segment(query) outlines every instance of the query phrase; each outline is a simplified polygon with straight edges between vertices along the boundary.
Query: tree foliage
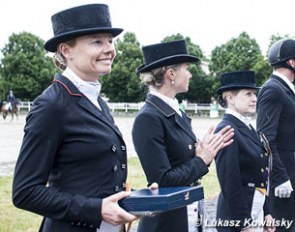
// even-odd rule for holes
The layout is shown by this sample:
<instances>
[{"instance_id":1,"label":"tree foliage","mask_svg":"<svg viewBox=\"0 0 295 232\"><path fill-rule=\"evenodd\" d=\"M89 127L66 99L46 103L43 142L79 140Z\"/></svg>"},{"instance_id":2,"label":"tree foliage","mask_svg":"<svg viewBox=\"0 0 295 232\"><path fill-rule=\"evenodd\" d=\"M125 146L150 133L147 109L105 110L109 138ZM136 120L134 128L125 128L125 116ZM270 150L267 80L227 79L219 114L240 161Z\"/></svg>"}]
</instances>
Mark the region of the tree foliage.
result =
<instances>
[{"instance_id":1,"label":"tree foliage","mask_svg":"<svg viewBox=\"0 0 295 232\"><path fill-rule=\"evenodd\" d=\"M211 56L211 62L209 66L210 71L215 78L214 83L213 89L215 90L219 87L220 83L219 78L222 73L241 70L252 70L255 65L262 57L260 48L258 44L255 39L251 39L249 35L245 32L242 32L237 38L233 38L226 43L213 49Z\"/></svg>"},{"instance_id":2,"label":"tree foliage","mask_svg":"<svg viewBox=\"0 0 295 232\"><path fill-rule=\"evenodd\" d=\"M111 74L107 75L101 77L102 87L102 93L112 102L139 102L144 100L146 91L140 84L139 76L137 75L136 70L143 62L142 54L139 42L138 42L134 33L127 32L124 36L122 40L118 39L116 42L117 55L114 62Z\"/></svg>"},{"instance_id":3,"label":"tree foliage","mask_svg":"<svg viewBox=\"0 0 295 232\"><path fill-rule=\"evenodd\" d=\"M43 47L44 41L38 37L28 32L23 32L18 34L12 34L9 38L8 44L2 49L3 57L1 64L1 71L2 77L0 81L0 86L3 99L10 89L13 90L17 98L24 100L32 100L42 92L52 81L55 70L56 70L50 58L47 56Z\"/></svg>"},{"instance_id":4,"label":"tree foliage","mask_svg":"<svg viewBox=\"0 0 295 232\"><path fill-rule=\"evenodd\" d=\"M214 48L211 54L211 59L206 58L199 45L193 43L190 38L179 34L167 36L161 42L165 42L174 40L185 39L187 44L189 54L199 57L202 65L200 63L191 65L190 70L192 74L188 92L176 95L179 100L185 99L190 102L208 103L220 84L219 78L221 73L240 70L253 70L256 74L256 81L258 85L262 85L268 78L272 71L268 63L267 56L262 55L259 46L255 40L251 38L246 32L242 32L237 38L233 38L221 45ZM43 47L44 42L38 37L30 33L24 32L17 34L13 34L9 37L9 41L1 51L2 53L0 67L0 99L5 99L9 89L14 90L16 97L22 100L32 100L42 92L52 81L54 73L57 71L51 59L46 53ZM134 33L128 32L122 38L115 41L117 56L114 62L111 74L100 77L102 84L102 93L112 102L139 102L144 100L147 92L146 88L141 86L139 76L136 72L136 69L143 64L143 57L140 45ZM270 37L269 48L276 41L281 38L292 37L287 35L283 36L277 34ZM204 63L208 63L210 73L206 72L201 68Z\"/></svg>"}]
</instances>

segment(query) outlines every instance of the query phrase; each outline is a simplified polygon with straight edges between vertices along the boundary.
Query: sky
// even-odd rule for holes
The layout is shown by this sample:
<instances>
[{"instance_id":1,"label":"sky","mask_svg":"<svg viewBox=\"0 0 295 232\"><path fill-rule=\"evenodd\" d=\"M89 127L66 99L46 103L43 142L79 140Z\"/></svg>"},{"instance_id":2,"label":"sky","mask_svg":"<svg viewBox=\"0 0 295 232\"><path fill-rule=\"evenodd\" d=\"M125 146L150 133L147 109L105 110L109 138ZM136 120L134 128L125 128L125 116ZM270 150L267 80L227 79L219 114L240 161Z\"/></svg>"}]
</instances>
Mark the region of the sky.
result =
<instances>
[{"instance_id":1,"label":"sky","mask_svg":"<svg viewBox=\"0 0 295 232\"><path fill-rule=\"evenodd\" d=\"M237 37L244 31L248 33L251 38L256 40L265 56L269 44L271 35L278 34L282 36L287 35L295 36L294 16L295 0L281 0L283 1L271 0L266 1L258 0L142 0L100 0L96 1L78 0L11 0L8 1L2 1L0 9L0 50L8 43L9 36L13 33L19 33L24 31L32 33L46 41L53 36L51 21L51 16L55 13L71 7L92 3L105 3L109 5L113 28L114 27L124 28L124 33L118 37L122 37L126 32L133 32L142 46L160 42L164 37L179 33L185 36L190 37L193 43L199 45L207 57L215 47L223 44L233 38Z\"/></svg>"}]
</instances>

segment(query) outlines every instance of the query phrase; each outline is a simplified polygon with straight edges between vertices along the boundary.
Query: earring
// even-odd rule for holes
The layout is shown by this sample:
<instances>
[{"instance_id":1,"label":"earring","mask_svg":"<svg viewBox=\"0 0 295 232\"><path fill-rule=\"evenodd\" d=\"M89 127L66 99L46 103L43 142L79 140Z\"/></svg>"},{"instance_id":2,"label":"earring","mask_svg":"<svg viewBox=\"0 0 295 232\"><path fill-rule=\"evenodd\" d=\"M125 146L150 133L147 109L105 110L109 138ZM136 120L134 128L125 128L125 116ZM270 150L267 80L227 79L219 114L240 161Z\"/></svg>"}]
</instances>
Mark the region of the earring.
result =
<instances>
[{"instance_id":1,"label":"earring","mask_svg":"<svg viewBox=\"0 0 295 232\"><path fill-rule=\"evenodd\" d=\"M174 85L174 80L173 81L172 79L171 84Z\"/></svg>"}]
</instances>

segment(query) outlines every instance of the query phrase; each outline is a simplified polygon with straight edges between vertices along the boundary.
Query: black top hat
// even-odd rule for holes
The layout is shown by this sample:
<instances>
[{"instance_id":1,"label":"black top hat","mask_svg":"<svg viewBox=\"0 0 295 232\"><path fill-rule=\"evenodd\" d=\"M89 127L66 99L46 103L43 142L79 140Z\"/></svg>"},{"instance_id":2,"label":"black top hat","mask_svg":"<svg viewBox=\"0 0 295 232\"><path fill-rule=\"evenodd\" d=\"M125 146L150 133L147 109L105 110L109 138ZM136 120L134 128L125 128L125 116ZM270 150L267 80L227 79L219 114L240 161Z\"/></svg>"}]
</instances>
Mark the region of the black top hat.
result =
<instances>
[{"instance_id":1,"label":"black top hat","mask_svg":"<svg viewBox=\"0 0 295 232\"><path fill-rule=\"evenodd\" d=\"M145 46L142 49L144 57L144 64L137 68L137 73L147 72L159 67L187 62L196 62L200 59L196 57L188 54L185 40L179 40L177 41L176 41L161 43Z\"/></svg>"},{"instance_id":2,"label":"black top hat","mask_svg":"<svg viewBox=\"0 0 295 232\"><path fill-rule=\"evenodd\" d=\"M52 52L56 52L58 44L80 36L98 33L111 33L114 37L120 34L124 30L120 28L112 28L108 5L102 4L89 4L68 9L54 14L51 18L53 29L54 37L48 40L45 44L45 50Z\"/></svg>"},{"instance_id":3,"label":"black top hat","mask_svg":"<svg viewBox=\"0 0 295 232\"><path fill-rule=\"evenodd\" d=\"M260 88L256 86L255 79L255 73L252 71L234 71L236 72L231 72L225 73L221 75L221 87L217 90L217 94L220 94L225 91L229 90L248 89L258 89Z\"/></svg>"}]
</instances>

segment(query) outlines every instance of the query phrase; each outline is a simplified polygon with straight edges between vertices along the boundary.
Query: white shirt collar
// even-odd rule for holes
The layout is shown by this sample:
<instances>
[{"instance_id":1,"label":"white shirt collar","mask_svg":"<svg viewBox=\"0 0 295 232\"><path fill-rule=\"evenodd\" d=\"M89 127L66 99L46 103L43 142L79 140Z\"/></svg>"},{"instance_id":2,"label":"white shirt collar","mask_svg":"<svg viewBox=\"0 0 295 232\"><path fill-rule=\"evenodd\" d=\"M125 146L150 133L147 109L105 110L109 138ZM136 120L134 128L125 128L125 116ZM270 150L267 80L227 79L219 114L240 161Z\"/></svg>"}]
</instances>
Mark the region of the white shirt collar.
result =
<instances>
[{"instance_id":1,"label":"white shirt collar","mask_svg":"<svg viewBox=\"0 0 295 232\"><path fill-rule=\"evenodd\" d=\"M101 110L101 108L97 100L100 93L101 87L101 83L100 85L99 81L95 82L88 82L83 80L78 76L68 67L67 67L62 74L62 75L66 77L77 87L79 91L85 95L93 104Z\"/></svg>"},{"instance_id":2,"label":"white shirt collar","mask_svg":"<svg viewBox=\"0 0 295 232\"><path fill-rule=\"evenodd\" d=\"M150 93L151 94L158 97L171 107L181 116L182 116L181 112L179 108L179 104L177 99L175 98L171 98L164 95L154 90L151 90Z\"/></svg>"},{"instance_id":3,"label":"white shirt collar","mask_svg":"<svg viewBox=\"0 0 295 232\"><path fill-rule=\"evenodd\" d=\"M276 71L274 71L273 74L281 78L290 88L293 92L295 95L295 88L293 84L287 77L280 73Z\"/></svg>"},{"instance_id":4,"label":"white shirt collar","mask_svg":"<svg viewBox=\"0 0 295 232\"><path fill-rule=\"evenodd\" d=\"M249 127L250 127L251 119L251 117L241 115L241 114L231 109L227 108L226 111L226 113L232 115L237 118L241 121L246 125Z\"/></svg>"}]
</instances>

